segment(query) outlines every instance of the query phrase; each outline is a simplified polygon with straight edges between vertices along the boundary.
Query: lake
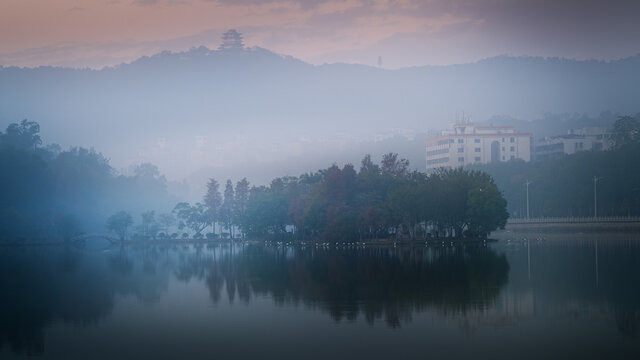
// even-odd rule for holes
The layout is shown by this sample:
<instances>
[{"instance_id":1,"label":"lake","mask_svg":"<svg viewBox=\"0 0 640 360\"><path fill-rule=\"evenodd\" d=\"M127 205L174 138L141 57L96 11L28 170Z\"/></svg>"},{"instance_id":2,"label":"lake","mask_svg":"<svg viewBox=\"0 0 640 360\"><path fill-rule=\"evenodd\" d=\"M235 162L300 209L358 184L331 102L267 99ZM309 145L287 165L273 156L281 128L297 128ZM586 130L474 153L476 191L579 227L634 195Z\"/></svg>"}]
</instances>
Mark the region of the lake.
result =
<instances>
[{"instance_id":1,"label":"lake","mask_svg":"<svg viewBox=\"0 0 640 360\"><path fill-rule=\"evenodd\" d=\"M367 246L332 243L328 246L246 243L164 245L114 247L96 240L81 247L0 247L0 359L31 357L63 359L200 359L208 358L348 359L477 358L508 359L572 358L585 359L640 358L640 241L637 235L621 233L522 234L503 231L497 234L498 242L461 245L433 241L412 246Z\"/></svg>"}]
</instances>

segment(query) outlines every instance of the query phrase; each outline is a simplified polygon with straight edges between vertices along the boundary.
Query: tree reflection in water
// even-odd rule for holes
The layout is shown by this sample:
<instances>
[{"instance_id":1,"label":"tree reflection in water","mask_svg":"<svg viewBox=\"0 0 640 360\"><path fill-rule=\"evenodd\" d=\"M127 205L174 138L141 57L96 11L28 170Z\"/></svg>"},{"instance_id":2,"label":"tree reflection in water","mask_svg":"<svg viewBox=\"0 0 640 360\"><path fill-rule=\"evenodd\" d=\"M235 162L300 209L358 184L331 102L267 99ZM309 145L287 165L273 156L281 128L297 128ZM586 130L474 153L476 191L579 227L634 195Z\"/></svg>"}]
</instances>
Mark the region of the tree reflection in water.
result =
<instances>
[{"instance_id":1,"label":"tree reflection in water","mask_svg":"<svg viewBox=\"0 0 640 360\"><path fill-rule=\"evenodd\" d=\"M26 249L1 249L0 254L0 347L8 344L14 352L24 353L31 355L41 354L44 349L44 338L43 329L48 325L59 322L82 326L92 326L97 324L111 313L114 306L116 295L133 295L145 304L154 303L166 291L170 273L166 270L154 273L149 271L150 265L160 259L156 248L134 249L115 249L108 253L88 253L75 249L30 248Z\"/></svg>"},{"instance_id":2,"label":"tree reflection in water","mask_svg":"<svg viewBox=\"0 0 640 360\"><path fill-rule=\"evenodd\" d=\"M144 306L158 303L171 290L170 283L189 284L189 289L205 290L213 304L240 302L250 305L259 297L281 307L298 307L327 314L336 322L362 320L373 327L379 323L397 329L412 320L414 314L424 312L459 321L461 331L466 332L488 324L508 324L536 332L523 321L565 318L569 310L614 321L620 334L627 337L637 337L640 322L639 289L628 284L638 284L640 274L629 271L636 268L640 248L614 245L599 249L599 284L593 281L594 248L590 243L569 245L540 245L531 248L533 275L528 275L527 251L498 244L493 247L470 245L450 247L319 247L210 244L206 246L166 245L112 248L102 253L70 248L0 248L0 347L9 346L14 353L43 354L45 329L52 325L96 326L113 313L115 305L124 296L133 297ZM173 308L178 318L189 309ZM522 304L528 309L526 314L518 312ZM197 290L188 296L200 296Z\"/></svg>"},{"instance_id":3,"label":"tree reflection in water","mask_svg":"<svg viewBox=\"0 0 640 360\"><path fill-rule=\"evenodd\" d=\"M469 308L482 309L491 304L508 278L509 266L505 257L488 248L480 246L467 246L452 248L369 248L339 249L247 246L230 252L225 252L212 259L207 281L212 301L219 302L224 284L230 301L234 300L235 293L243 301L248 302L252 295L264 295L272 297L277 304L301 304L328 312L337 322L343 319L352 320L362 314L372 326L377 319L384 318L388 326L395 327L410 319L412 311L420 311L428 307L434 307L445 313L465 312Z\"/></svg>"},{"instance_id":4,"label":"tree reflection in water","mask_svg":"<svg viewBox=\"0 0 640 360\"><path fill-rule=\"evenodd\" d=\"M43 327L56 322L85 326L97 324L112 312L116 295L132 295L144 304L156 303L166 291L172 275L180 282L202 281L209 290L211 300L216 303L222 300L225 293L230 302L238 300L248 304L255 295L271 296L278 305L300 304L329 313L335 321L356 319L361 313L370 324L383 317L389 326L396 327L411 319L411 313L432 306L444 312L464 312L467 308L481 309L490 304L507 280L509 267L505 257L487 248L471 247L431 249L389 248L351 249L344 250L243 245L224 246L192 249L175 246L161 246L117 248L105 253L84 252L76 249L2 249L0 257L0 345L8 344L16 352L38 354L43 352Z\"/></svg>"}]
</instances>

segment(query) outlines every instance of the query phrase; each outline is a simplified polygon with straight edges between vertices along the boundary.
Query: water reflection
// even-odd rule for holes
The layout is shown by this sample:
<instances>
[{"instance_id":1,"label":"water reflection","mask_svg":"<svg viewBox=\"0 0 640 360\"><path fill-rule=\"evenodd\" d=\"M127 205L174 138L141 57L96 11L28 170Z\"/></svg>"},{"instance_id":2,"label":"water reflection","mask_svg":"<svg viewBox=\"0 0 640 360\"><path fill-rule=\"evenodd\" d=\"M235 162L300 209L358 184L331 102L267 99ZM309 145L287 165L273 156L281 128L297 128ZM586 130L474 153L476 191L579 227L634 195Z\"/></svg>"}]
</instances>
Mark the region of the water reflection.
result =
<instances>
[{"instance_id":1,"label":"water reflection","mask_svg":"<svg viewBox=\"0 0 640 360\"><path fill-rule=\"evenodd\" d=\"M46 337L54 325L63 324L89 329L101 327L126 299L134 299L138 307L133 310L154 309L153 316L161 316L168 311L166 307L153 308L165 298L190 289L184 296L197 296L214 308L229 312L234 303L277 318L278 313L258 305L265 301L273 307L327 315L338 326L363 323L374 329L387 328L411 331L408 323L434 328L436 333L454 323L460 336L473 336L484 329L516 328L535 339L562 337L570 344L570 334L577 328L587 328L594 334L609 334L610 329L637 345L640 319L640 247L636 242L588 241L501 242L492 246L380 247L361 247L271 246L240 244L149 246L112 248L107 251L92 251L74 248L0 248L0 349L9 347L14 354L45 354ZM206 316L211 309L178 307L171 308L173 321L187 315ZM231 320L248 325L254 320L239 313ZM448 341L455 343L459 338L449 332ZM276 319L269 323L278 328Z\"/></svg>"},{"instance_id":2,"label":"water reflection","mask_svg":"<svg viewBox=\"0 0 640 360\"><path fill-rule=\"evenodd\" d=\"M354 320L361 314L371 326L378 319L384 319L387 325L395 328L410 319L413 312L433 307L445 313L465 312L468 308L483 309L490 305L507 281L509 266L505 257L488 248L480 246L455 248L388 248L332 249L269 247L249 247L240 249L242 256L234 256L230 253L219 255L210 265L207 281L213 302L220 301L222 286L224 282L229 300L233 301L236 294L243 301L248 302L252 295L270 296L279 305L303 305L328 312L334 320Z\"/></svg>"},{"instance_id":3,"label":"water reflection","mask_svg":"<svg viewBox=\"0 0 640 360\"><path fill-rule=\"evenodd\" d=\"M520 234L521 241L504 241L494 247L499 251L504 251L512 267L510 283L506 291L515 295L530 294L533 303L532 311L536 317L558 318L570 316L576 318L607 319L614 320L620 334L635 339L640 329L640 241L635 234L622 233L594 234L574 234L546 235L541 241L530 234ZM527 269L524 269L524 258L526 252Z\"/></svg>"},{"instance_id":4,"label":"water reflection","mask_svg":"<svg viewBox=\"0 0 640 360\"><path fill-rule=\"evenodd\" d=\"M93 254L70 248L61 249L42 248L38 249L3 249L0 253L0 346L9 345L14 351L32 355L42 353L44 340L43 329L48 325L55 322L69 323L78 326L95 326L112 312L116 295L132 294L145 303L152 303L158 300L167 287L169 276L168 272L149 273L146 266L138 266L151 257L152 261L159 259L151 254L155 252L153 248L141 250L128 250L122 249L109 253Z\"/></svg>"},{"instance_id":5,"label":"water reflection","mask_svg":"<svg viewBox=\"0 0 640 360\"><path fill-rule=\"evenodd\" d=\"M488 248L471 247L428 249L395 249L383 248L346 250L235 245L208 248L172 247L121 248L102 253L89 253L74 249L6 249L0 252L0 344L9 344L14 351L36 354L43 351L43 328L54 321L83 326L93 325L108 316L112 310L116 296L132 295L144 304L153 304L163 295L172 276L180 282L201 281L207 286L212 303L218 303L225 296L231 302L238 300L248 304L254 296L270 296L278 306L303 305L329 313L334 320L353 320L362 314L371 325L380 318L393 328L410 319L413 312L432 306L446 313L463 312L470 308L485 308L491 303L507 280L509 267L505 257Z\"/></svg>"}]
</instances>

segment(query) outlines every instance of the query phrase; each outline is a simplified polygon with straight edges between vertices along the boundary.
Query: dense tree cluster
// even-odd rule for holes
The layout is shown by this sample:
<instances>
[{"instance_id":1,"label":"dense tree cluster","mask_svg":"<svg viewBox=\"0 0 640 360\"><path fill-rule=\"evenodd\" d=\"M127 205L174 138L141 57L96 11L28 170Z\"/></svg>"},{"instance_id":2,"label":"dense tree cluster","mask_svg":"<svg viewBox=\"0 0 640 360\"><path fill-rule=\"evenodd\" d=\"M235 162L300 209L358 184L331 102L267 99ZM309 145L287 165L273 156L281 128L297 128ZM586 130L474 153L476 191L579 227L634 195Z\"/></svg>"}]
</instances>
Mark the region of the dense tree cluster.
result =
<instances>
[{"instance_id":1,"label":"dense tree cluster","mask_svg":"<svg viewBox=\"0 0 640 360\"><path fill-rule=\"evenodd\" d=\"M231 181L227 181L223 201L218 189L217 181L211 179L203 202L192 206L184 203L177 205L178 217L187 225L191 217L181 209L207 207L204 212L192 211L201 222L201 226L193 229L197 233L201 233L205 220L212 224L219 223L231 233L236 227L246 236L261 238L279 238L287 236L300 240L309 239L322 239L338 241L395 238L424 238L428 236L447 237L485 237L492 231L505 225L507 217L506 202L491 178L485 173L460 169L439 171L429 175L416 172L408 173L408 161L393 153L384 155L380 166L373 163L368 155L363 159L359 172L350 163L341 168L335 165L317 172L294 177L285 177L274 179L269 186L255 186L248 190L248 182L243 180L237 184L234 191Z\"/></svg>"},{"instance_id":2,"label":"dense tree cluster","mask_svg":"<svg viewBox=\"0 0 640 360\"><path fill-rule=\"evenodd\" d=\"M134 168L132 177L117 174L103 155L91 149L74 147L64 151L57 145L43 146L39 133L40 127L36 122L24 120L9 125L4 132L0 132L0 240L61 238L67 240L83 232L104 232L106 224L112 226L118 222L105 224L107 217L122 209L138 214L150 208L168 208L176 201L170 198L166 190L166 181L153 164L140 164ZM145 232L151 234L155 231L150 222L154 214L146 214L147 226L143 223ZM121 236L120 231L113 227L114 232Z\"/></svg>"},{"instance_id":3,"label":"dense tree cluster","mask_svg":"<svg viewBox=\"0 0 640 360\"><path fill-rule=\"evenodd\" d=\"M614 145L618 148L629 144L636 143L640 141L640 119L629 116L620 116L614 125L612 137L614 142Z\"/></svg>"}]
</instances>

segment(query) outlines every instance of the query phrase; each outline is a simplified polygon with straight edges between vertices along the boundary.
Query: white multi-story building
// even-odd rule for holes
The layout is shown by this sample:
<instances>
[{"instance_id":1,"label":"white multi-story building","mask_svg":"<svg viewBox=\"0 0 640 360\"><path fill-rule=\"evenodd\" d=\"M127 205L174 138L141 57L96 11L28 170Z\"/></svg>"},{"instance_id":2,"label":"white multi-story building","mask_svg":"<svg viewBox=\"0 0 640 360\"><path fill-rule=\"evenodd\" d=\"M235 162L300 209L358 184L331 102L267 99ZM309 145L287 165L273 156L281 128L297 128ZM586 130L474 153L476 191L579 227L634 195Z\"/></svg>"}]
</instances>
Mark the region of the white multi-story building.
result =
<instances>
[{"instance_id":1,"label":"white multi-story building","mask_svg":"<svg viewBox=\"0 0 640 360\"><path fill-rule=\"evenodd\" d=\"M567 135L563 135L552 137L546 137L537 141L535 148L535 157L538 161L560 156L573 154L582 151L601 151L610 149L612 145L611 135L605 128L591 127L576 129L569 130Z\"/></svg>"},{"instance_id":2,"label":"white multi-story building","mask_svg":"<svg viewBox=\"0 0 640 360\"><path fill-rule=\"evenodd\" d=\"M593 145L592 148L593 151L603 151L608 150L612 147L613 143L612 139L612 135L606 128L600 127L586 127L578 129L572 129L568 131L568 134L573 135L578 135L590 139Z\"/></svg>"},{"instance_id":3,"label":"white multi-story building","mask_svg":"<svg viewBox=\"0 0 640 360\"><path fill-rule=\"evenodd\" d=\"M535 148L535 160L540 161L550 158L573 154L580 151L591 151L593 148L593 143L591 139L578 135L562 135L560 136L543 138L537 141Z\"/></svg>"},{"instance_id":4,"label":"white multi-story building","mask_svg":"<svg viewBox=\"0 0 640 360\"><path fill-rule=\"evenodd\" d=\"M452 131L443 132L441 136L432 137L426 140L426 169L430 170L442 167L448 167L452 168L472 164L484 164L492 162L504 162L515 159L521 159L525 161L531 161L531 133L517 133L512 126L477 126L469 124L455 124Z\"/></svg>"}]
</instances>

